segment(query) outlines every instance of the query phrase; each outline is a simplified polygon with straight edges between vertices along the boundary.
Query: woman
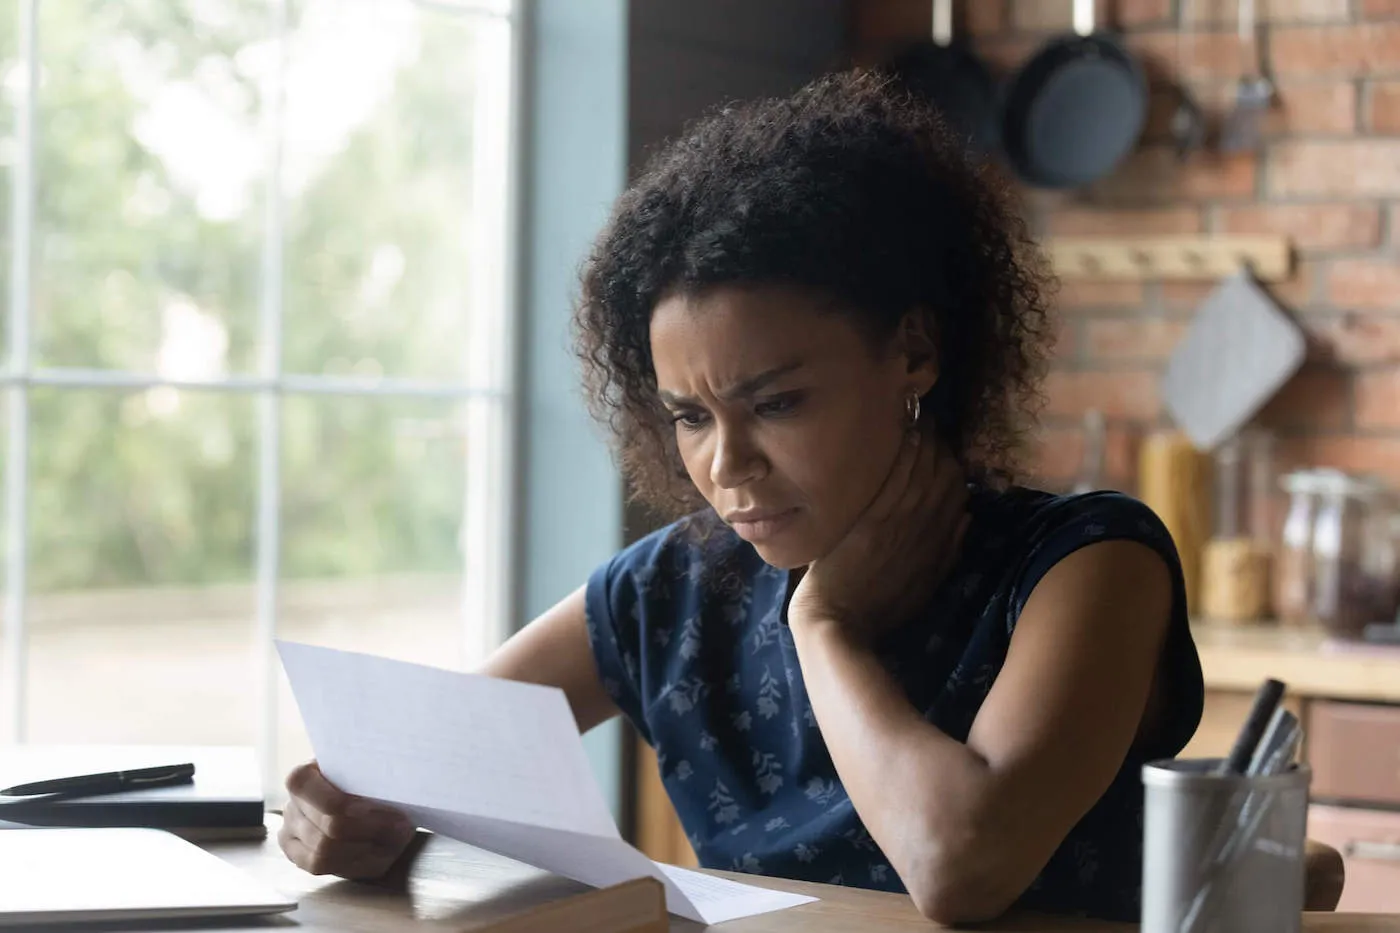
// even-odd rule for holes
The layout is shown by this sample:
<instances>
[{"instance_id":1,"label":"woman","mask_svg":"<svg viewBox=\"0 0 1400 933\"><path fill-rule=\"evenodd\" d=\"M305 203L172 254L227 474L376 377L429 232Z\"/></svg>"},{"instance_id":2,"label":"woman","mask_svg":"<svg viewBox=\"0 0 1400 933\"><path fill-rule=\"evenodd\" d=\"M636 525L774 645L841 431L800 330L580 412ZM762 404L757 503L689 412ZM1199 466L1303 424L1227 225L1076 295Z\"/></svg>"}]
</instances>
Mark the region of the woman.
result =
<instances>
[{"instance_id":1,"label":"woman","mask_svg":"<svg viewBox=\"0 0 1400 933\"><path fill-rule=\"evenodd\" d=\"M487 662L487 674L562 687L583 731L621 712L656 749L665 785L704 866L908 892L926 917L948 923L992 918L1013 905L1127 920L1139 910L1143 761L1176 754L1196 728L1203 699L1200 668L1188 629L1180 564L1164 528L1145 506L1115 493L1060 498L1012 484L1051 332L1039 263L1002 185L965 158L960 143L935 115L872 74L825 78L790 98L719 112L667 149L621 200L587 263L576 325L592 405L614 435L631 486L647 503L689 515L615 555L579 589L515 636ZM281 845L303 869L364 878L384 873L413 832L399 815L340 793L310 764L293 771Z\"/></svg>"}]
</instances>

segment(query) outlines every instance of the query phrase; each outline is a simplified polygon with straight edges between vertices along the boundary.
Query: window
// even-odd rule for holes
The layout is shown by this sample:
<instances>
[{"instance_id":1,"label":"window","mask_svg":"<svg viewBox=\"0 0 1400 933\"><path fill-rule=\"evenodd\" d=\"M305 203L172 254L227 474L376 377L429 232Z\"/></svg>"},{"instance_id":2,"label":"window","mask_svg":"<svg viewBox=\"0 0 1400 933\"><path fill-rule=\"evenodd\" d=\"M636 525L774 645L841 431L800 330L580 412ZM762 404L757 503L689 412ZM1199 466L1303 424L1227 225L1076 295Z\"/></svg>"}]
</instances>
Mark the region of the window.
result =
<instances>
[{"instance_id":1,"label":"window","mask_svg":"<svg viewBox=\"0 0 1400 933\"><path fill-rule=\"evenodd\" d=\"M0 4L0 56L5 60L0 152L10 219L0 271L8 301L2 385L5 593L0 661L0 725L17 741L258 744L270 780L310 752L271 646L277 636L451 666L473 664L506 633L512 392L510 306L515 30L508 0L8 0Z\"/></svg>"}]
</instances>

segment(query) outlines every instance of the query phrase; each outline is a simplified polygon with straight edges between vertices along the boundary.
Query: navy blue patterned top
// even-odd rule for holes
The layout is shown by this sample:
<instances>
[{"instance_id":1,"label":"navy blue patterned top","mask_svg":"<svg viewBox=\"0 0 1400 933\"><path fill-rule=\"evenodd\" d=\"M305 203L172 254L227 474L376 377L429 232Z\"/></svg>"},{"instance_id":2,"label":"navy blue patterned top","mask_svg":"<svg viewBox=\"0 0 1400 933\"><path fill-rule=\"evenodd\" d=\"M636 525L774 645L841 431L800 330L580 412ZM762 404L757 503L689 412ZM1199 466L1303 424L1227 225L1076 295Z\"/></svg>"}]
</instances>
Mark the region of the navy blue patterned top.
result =
<instances>
[{"instance_id":1,"label":"navy blue patterned top","mask_svg":"<svg viewBox=\"0 0 1400 933\"><path fill-rule=\"evenodd\" d=\"M589 633L604 688L657 753L665 786L702 866L899 892L904 886L854 811L827 750L808 700L792 637L783 616L789 574L765 564L752 548L708 512L659 530L624 550L593 574L585 591ZM1137 920L1141 885L1142 762L1177 754L1198 726L1203 700L1202 673L1188 627L1180 562L1164 526L1146 506L1116 492L1065 497L1019 488L1001 492L973 490L972 519L958 564L940 587L923 617L893 632L876 647L883 662L927 720L962 742L1003 664L1018 616L1035 585L1052 566L1080 547L1110 539L1130 539L1149 545L1170 564L1175 604L1160 672L1167 694L1160 726L1131 751L1108 791L1074 828L1019 903L1020 907L1118 920Z\"/></svg>"}]
</instances>

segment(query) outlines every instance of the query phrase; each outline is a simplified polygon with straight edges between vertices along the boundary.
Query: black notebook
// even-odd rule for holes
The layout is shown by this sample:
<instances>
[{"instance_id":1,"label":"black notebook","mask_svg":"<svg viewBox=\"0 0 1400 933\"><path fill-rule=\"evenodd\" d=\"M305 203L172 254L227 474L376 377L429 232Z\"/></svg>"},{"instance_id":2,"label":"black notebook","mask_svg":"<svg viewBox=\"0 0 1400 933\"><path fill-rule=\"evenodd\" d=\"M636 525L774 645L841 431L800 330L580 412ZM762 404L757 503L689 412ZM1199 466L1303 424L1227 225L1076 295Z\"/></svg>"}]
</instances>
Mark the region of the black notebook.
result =
<instances>
[{"instance_id":1,"label":"black notebook","mask_svg":"<svg viewBox=\"0 0 1400 933\"><path fill-rule=\"evenodd\" d=\"M263 826L265 804L256 756L252 747L193 746L66 746L22 745L0 749L0 788L66 776L191 762L195 764L193 783L89 797L47 801L0 798L0 821L30 825L86 827L148 827L175 830L212 839L242 829L257 831Z\"/></svg>"}]
</instances>

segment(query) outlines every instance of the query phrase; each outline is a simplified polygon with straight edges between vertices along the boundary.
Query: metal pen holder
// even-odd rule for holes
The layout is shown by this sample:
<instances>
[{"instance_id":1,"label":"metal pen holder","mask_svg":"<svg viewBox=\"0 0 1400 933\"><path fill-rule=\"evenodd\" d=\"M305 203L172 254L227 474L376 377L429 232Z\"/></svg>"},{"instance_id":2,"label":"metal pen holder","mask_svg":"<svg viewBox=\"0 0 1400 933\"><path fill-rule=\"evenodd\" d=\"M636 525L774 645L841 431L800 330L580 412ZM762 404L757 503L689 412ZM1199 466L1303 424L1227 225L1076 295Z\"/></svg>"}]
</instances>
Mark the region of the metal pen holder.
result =
<instances>
[{"instance_id":1,"label":"metal pen holder","mask_svg":"<svg viewBox=\"0 0 1400 933\"><path fill-rule=\"evenodd\" d=\"M1277 775L1256 777L1214 774L1220 759L1161 760L1142 767L1145 798L1141 933L1299 933L1304 899L1305 841L1311 771L1301 763Z\"/></svg>"}]
</instances>

